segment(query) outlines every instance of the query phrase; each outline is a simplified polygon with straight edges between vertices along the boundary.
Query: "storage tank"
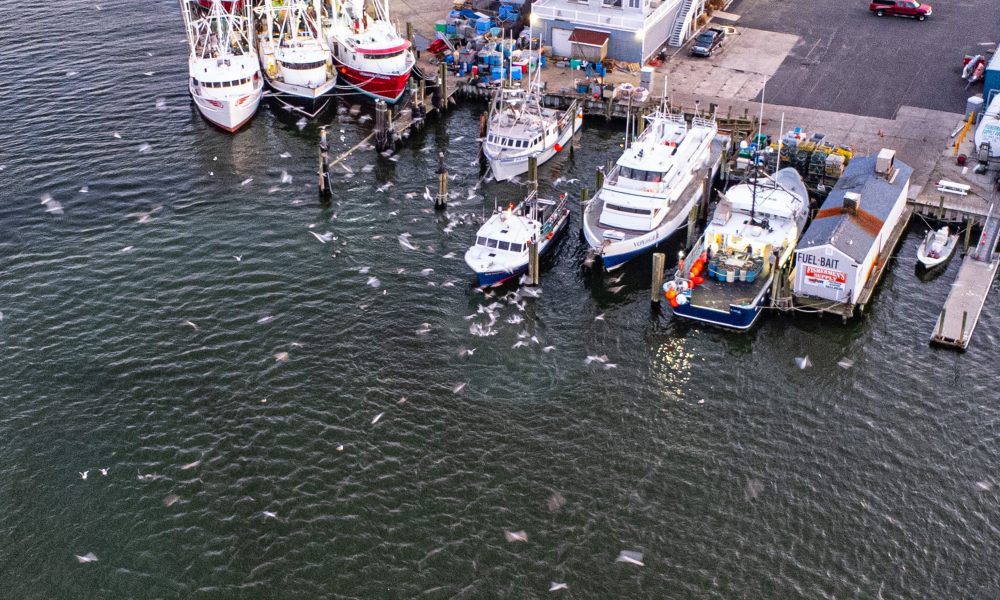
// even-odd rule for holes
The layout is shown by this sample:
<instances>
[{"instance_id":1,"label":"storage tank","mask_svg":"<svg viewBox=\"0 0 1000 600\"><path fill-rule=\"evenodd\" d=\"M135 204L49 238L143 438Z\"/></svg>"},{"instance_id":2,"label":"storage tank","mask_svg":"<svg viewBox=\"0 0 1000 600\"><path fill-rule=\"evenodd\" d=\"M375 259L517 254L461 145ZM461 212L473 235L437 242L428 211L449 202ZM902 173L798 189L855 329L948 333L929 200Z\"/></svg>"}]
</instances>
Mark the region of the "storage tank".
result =
<instances>
[{"instance_id":1,"label":"storage tank","mask_svg":"<svg viewBox=\"0 0 1000 600\"><path fill-rule=\"evenodd\" d=\"M967 101L965 113L965 118L968 119L970 115L973 115L973 123L979 120L978 119L983 107L984 101L982 97L977 95L968 98Z\"/></svg>"},{"instance_id":2,"label":"storage tank","mask_svg":"<svg viewBox=\"0 0 1000 600\"><path fill-rule=\"evenodd\" d=\"M989 158L1000 158L1000 93L996 93L985 112L975 132L974 141L977 151L984 144L989 144Z\"/></svg>"}]
</instances>

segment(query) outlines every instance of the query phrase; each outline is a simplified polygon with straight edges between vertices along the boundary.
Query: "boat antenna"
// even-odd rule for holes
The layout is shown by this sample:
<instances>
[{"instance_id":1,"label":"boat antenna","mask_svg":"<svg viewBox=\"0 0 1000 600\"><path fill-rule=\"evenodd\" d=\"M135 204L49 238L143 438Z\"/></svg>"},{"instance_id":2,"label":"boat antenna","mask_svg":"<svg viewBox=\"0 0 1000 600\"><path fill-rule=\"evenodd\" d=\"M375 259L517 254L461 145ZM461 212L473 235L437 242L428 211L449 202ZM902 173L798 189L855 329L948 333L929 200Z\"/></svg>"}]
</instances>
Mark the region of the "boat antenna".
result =
<instances>
[{"instance_id":1,"label":"boat antenna","mask_svg":"<svg viewBox=\"0 0 1000 600\"><path fill-rule=\"evenodd\" d=\"M759 171L760 147L760 141L762 137L762 132L764 108L764 101L766 85L766 78L761 89L761 98L760 115L758 125L758 133L756 139L754 140L752 192L751 214L750 224L757 225L755 210Z\"/></svg>"},{"instance_id":2,"label":"boat antenna","mask_svg":"<svg viewBox=\"0 0 1000 600\"><path fill-rule=\"evenodd\" d=\"M775 173L780 169L780 165L784 127L784 112L782 112L781 117L778 135L778 151L776 160Z\"/></svg>"}]
</instances>

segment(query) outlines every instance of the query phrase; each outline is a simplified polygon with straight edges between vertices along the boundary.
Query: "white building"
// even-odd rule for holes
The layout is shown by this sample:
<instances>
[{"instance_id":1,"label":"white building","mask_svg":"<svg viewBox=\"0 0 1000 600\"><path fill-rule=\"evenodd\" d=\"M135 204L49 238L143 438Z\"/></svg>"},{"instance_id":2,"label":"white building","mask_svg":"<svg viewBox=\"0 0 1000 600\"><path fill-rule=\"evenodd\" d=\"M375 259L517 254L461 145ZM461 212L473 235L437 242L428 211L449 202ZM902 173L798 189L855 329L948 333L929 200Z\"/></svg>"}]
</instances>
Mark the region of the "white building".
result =
<instances>
[{"instance_id":1,"label":"white building","mask_svg":"<svg viewBox=\"0 0 1000 600\"><path fill-rule=\"evenodd\" d=\"M797 244L793 295L800 300L816 299L845 304L856 304L858 297L873 271L878 254L891 242L890 236L905 208L912 168L895 159L895 151L884 149L876 156L854 157Z\"/></svg>"},{"instance_id":2,"label":"white building","mask_svg":"<svg viewBox=\"0 0 1000 600\"><path fill-rule=\"evenodd\" d=\"M544 44L551 46L553 55L566 58L584 58L590 60L605 53L607 57L622 61L642 63L649 58L667 41L672 46L681 46L693 30L695 18L704 10L704 0L537 0L532 6L532 26L542 29L541 36Z\"/></svg>"}]
</instances>

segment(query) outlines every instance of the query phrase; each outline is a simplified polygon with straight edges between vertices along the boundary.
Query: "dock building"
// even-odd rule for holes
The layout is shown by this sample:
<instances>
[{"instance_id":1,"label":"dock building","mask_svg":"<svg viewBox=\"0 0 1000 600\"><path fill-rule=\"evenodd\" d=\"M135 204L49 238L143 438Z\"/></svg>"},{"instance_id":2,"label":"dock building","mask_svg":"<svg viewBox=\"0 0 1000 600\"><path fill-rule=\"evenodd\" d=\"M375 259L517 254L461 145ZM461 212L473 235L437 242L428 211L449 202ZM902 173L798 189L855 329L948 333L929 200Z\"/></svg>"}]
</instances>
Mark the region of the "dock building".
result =
<instances>
[{"instance_id":1,"label":"dock building","mask_svg":"<svg viewBox=\"0 0 1000 600\"><path fill-rule=\"evenodd\" d=\"M543 43L551 46L553 56L591 60L605 57L626 62L641 63L652 56L666 42L673 46L681 46L694 29L696 17L704 11L705 0L537 0L532 6L532 25L540 29Z\"/></svg>"},{"instance_id":2,"label":"dock building","mask_svg":"<svg viewBox=\"0 0 1000 600\"><path fill-rule=\"evenodd\" d=\"M854 157L797 244L793 289L793 299L797 305L804 305L839 314L846 318L854 314L855 308L867 302L888 258L906 227L911 210L906 206L912 168L895 159L895 151L884 149L874 156Z\"/></svg>"}]
</instances>

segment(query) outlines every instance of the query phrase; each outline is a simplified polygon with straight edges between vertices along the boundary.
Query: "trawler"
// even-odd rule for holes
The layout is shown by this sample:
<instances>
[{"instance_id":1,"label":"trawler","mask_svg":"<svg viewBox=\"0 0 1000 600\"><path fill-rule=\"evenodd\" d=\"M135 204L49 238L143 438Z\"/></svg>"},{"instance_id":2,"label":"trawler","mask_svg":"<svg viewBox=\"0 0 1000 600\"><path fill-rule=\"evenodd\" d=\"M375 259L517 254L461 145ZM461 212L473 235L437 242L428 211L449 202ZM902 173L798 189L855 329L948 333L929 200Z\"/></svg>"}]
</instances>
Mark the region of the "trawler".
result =
<instances>
[{"instance_id":1,"label":"trawler","mask_svg":"<svg viewBox=\"0 0 1000 600\"><path fill-rule=\"evenodd\" d=\"M220 0L181 0L180 4L189 43L189 91L200 113L213 124L230 132L237 131L254 116L262 97L263 85L256 52L251 41L249 4L241 2L224 2Z\"/></svg>"}]
</instances>

